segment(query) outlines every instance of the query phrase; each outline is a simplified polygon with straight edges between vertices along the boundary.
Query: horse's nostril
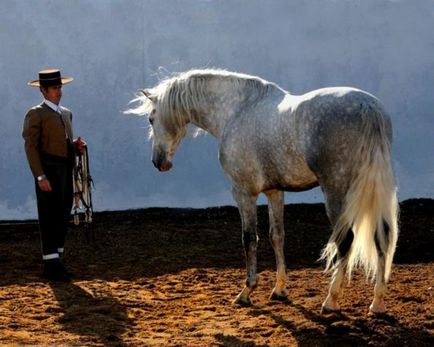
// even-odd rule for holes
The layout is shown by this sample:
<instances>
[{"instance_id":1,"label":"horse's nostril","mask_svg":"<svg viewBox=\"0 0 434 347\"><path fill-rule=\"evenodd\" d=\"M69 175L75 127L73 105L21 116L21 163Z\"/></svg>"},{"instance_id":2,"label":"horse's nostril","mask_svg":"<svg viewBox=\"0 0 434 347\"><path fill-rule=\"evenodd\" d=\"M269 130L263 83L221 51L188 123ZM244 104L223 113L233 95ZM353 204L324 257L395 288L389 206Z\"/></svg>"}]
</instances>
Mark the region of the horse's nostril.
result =
<instances>
[{"instance_id":1,"label":"horse's nostril","mask_svg":"<svg viewBox=\"0 0 434 347\"><path fill-rule=\"evenodd\" d=\"M152 162L155 168L158 168L157 164L153 159Z\"/></svg>"},{"instance_id":2,"label":"horse's nostril","mask_svg":"<svg viewBox=\"0 0 434 347\"><path fill-rule=\"evenodd\" d=\"M169 171L172 167L172 163L169 161L167 161L163 163L160 168L161 171Z\"/></svg>"}]
</instances>

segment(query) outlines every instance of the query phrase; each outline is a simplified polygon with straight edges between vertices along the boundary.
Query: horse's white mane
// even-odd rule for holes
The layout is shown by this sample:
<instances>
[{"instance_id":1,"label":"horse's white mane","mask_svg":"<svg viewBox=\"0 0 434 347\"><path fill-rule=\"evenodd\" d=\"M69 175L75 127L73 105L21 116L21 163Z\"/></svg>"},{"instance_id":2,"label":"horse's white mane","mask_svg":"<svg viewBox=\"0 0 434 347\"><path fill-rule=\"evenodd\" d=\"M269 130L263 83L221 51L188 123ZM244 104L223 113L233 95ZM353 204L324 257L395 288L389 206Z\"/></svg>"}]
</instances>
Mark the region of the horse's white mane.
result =
<instances>
[{"instance_id":1,"label":"horse's white mane","mask_svg":"<svg viewBox=\"0 0 434 347\"><path fill-rule=\"evenodd\" d=\"M156 86L151 89L143 91L143 95L139 95L131 102L139 102L140 104L137 108L128 110L125 112L141 115L149 115L156 105L158 105L159 113L170 119L170 125L177 127L187 119L191 119L191 110L197 109L206 102L209 83L213 81L224 83L225 92L230 93L244 93L244 97L251 102L258 101L263 97L271 90L279 87L272 83L255 76L218 69L202 69L200 70L191 70L184 72L163 80Z\"/></svg>"}]
</instances>

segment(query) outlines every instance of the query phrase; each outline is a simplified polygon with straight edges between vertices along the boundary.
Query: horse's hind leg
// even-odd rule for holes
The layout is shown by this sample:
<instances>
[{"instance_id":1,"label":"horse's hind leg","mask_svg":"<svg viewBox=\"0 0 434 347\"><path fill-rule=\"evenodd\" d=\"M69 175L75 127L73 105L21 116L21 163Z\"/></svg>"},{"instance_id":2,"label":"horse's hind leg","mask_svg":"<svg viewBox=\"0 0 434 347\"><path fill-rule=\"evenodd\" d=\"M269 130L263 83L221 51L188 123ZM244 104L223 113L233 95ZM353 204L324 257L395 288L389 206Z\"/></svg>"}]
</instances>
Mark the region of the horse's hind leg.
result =
<instances>
[{"instance_id":1,"label":"horse's hind leg","mask_svg":"<svg viewBox=\"0 0 434 347\"><path fill-rule=\"evenodd\" d=\"M348 230L344 239L338 244L336 244L336 254L333 260L333 272L328 294L324 302L323 301L321 312L323 313L333 311L340 311L340 306L338 301L342 295L343 289L343 283L347 261L348 253L351 247L354 236L350 226L348 226ZM345 184L338 185L334 184L327 188L329 189L324 189L326 198L326 208L328 216L332 226L335 227L339 216L342 210L342 205L344 194L344 190Z\"/></svg>"},{"instance_id":2,"label":"horse's hind leg","mask_svg":"<svg viewBox=\"0 0 434 347\"><path fill-rule=\"evenodd\" d=\"M335 263L333 267L333 272L332 279L329 290L328 295L323 303L321 312L324 313L334 311L340 311L340 306L338 301L342 294L343 290L343 281L345 273L347 255L352 243L353 239L353 232L350 230L348 230L346 238L337 246L338 250Z\"/></svg>"},{"instance_id":3,"label":"horse's hind leg","mask_svg":"<svg viewBox=\"0 0 434 347\"><path fill-rule=\"evenodd\" d=\"M384 302L384 296L386 291L385 270L385 257L380 252L378 261L376 277L376 281L374 289L374 298L369 308L371 312L375 314L382 313L386 312L386 308Z\"/></svg>"},{"instance_id":4,"label":"horse's hind leg","mask_svg":"<svg viewBox=\"0 0 434 347\"><path fill-rule=\"evenodd\" d=\"M257 239L257 215L256 204L257 196L252 196L250 193L234 188L232 192L237 203L241 218L242 224L242 237L246 259L246 268L247 272L246 285L238 295L234 301L234 303L249 305L251 304L250 297L251 292L257 287L257 255L256 257L258 237Z\"/></svg>"},{"instance_id":5,"label":"horse's hind leg","mask_svg":"<svg viewBox=\"0 0 434 347\"><path fill-rule=\"evenodd\" d=\"M383 224L383 242L380 242L379 230L377 230L375 239L375 243L378 256L377 270L376 275L376 281L374 289L374 298L372 303L369 308L372 313L384 313L386 309L384 302L384 297L386 290L386 280L385 275L386 263L386 259L385 255L389 246L390 238L390 229L387 223L385 221Z\"/></svg>"},{"instance_id":6,"label":"horse's hind leg","mask_svg":"<svg viewBox=\"0 0 434 347\"><path fill-rule=\"evenodd\" d=\"M268 199L269 219L270 228L269 233L270 241L274 250L276 261L276 266L277 270L276 277L276 284L269 299L280 300L285 300L288 294L285 287L286 277L286 267L284 253L284 225L283 221L284 209L284 196L282 191L274 190L265 193Z\"/></svg>"}]
</instances>

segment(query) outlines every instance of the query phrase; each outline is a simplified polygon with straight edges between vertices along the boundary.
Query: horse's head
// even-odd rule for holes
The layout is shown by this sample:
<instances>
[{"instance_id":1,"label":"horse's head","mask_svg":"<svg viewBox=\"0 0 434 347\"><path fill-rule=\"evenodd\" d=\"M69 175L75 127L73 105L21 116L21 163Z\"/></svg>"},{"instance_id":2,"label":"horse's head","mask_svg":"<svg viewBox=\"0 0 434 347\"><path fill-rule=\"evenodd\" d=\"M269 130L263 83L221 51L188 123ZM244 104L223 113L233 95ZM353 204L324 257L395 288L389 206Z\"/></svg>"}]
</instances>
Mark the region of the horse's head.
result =
<instances>
[{"instance_id":1,"label":"horse's head","mask_svg":"<svg viewBox=\"0 0 434 347\"><path fill-rule=\"evenodd\" d=\"M186 135L186 123L172 114L170 114L173 110L169 107L165 107L163 103L159 102L158 96L147 90L143 90L143 94L148 100L148 119L151 127L150 131L150 135L153 141L152 146L152 161L155 167L160 171L169 171L172 167L172 159L181 140Z\"/></svg>"},{"instance_id":2,"label":"horse's head","mask_svg":"<svg viewBox=\"0 0 434 347\"><path fill-rule=\"evenodd\" d=\"M203 90L204 79L198 78L191 78L190 74L181 75L161 81L158 85L148 90L142 90L140 95L131 102L140 102L139 107L125 111L125 113L131 113L139 115L143 115L147 114L150 124L150 137L153 141L152 148L152 161L155 167L160 171L167 171L171 169L172 165L171 161L180 142L186 134L188 123L193 122L193 117L200 111L204 101Z\"/></svg>"}]
</instances>

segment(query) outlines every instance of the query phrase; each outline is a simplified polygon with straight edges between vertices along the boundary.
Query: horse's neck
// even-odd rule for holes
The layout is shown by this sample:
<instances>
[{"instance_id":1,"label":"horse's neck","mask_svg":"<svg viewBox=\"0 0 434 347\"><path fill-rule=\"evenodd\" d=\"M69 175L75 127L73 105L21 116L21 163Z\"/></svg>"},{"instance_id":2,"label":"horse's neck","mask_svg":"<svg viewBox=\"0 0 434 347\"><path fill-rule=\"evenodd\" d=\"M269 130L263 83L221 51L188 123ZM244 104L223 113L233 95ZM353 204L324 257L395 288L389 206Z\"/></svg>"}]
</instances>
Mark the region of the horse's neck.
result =
<instances>
[{"instance_id":1,"label":"horse's neck","mask_svg":"<svg viewBox=\"0 0 434 347\"><path fill-rule=\"evenodd\" d=\"M198 127L208 132L219 140L223 132L225 126L229 119L239 112L245 105L250 97L241 90L237 90L223 84L224 85L219 85L211 86L207 93L206 101L201 108L192 113L191 122Z\"/></svg>"},{"instance_id":2,"label":"horse's neck","mask_svg":"<svg viewBox=\"0 0 434 347\"><path fill-rule=\"evenodd\" d=\"M232 105L229 99L226 103L223 99L221 102L216 102L208 105L202 109L198 111L193 113L191 120L193 124L209 133L218 139L220 138L223 130L229 118L231 118L235 108L236 110L236 105Z\"/></svg>"}]
</instances>

